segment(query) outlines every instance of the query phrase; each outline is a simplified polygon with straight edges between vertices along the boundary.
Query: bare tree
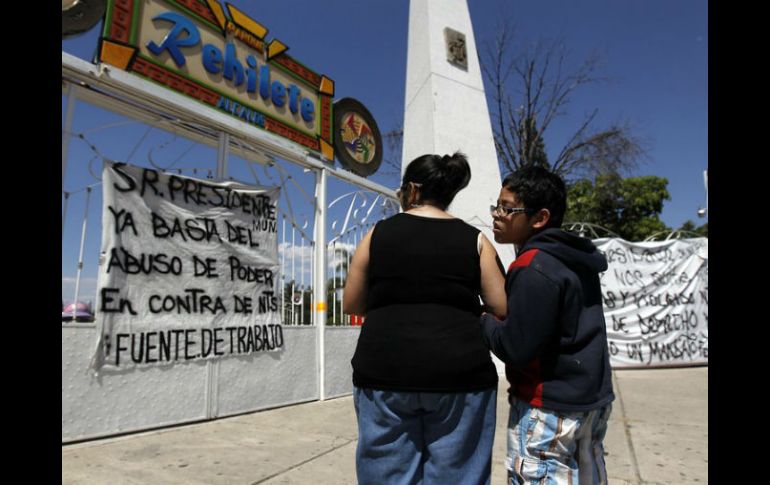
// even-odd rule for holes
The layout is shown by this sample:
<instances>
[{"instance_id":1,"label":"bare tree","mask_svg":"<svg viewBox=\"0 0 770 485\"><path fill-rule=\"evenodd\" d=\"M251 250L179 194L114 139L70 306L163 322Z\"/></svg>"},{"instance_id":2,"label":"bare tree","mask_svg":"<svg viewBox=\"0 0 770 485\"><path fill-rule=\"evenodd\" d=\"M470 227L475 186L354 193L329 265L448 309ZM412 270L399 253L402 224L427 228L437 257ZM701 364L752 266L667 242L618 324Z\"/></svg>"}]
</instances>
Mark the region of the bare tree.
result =
<instances>
[{"instance_id":1,"label":"bare tree","mask_svg":"<svg viewBox=\"0 0 770 485\"><path fill-rule=\"evenodd\" d=\"M543 135L556 119L565 114L571 97L577 89L588 84L603 81L596 73L599 59L596 55L590 56L578 67L570 72L565 67L567 53L563 41L547 43L540 42L518 56L514 56L512 30L508 24L503 24L493 46L486 45L485 56L481 57L482 70L491 87L491 115L495 145L503 168L511 171L530 164L540 164L563 176L591 176L632 170L646 153L640 140L631 133L628 123L614 124L603 130L595 130L590 127L598 112L598 108L589 113L553 161L549 161L545 153Z\"/></svg>"}]
</instances>

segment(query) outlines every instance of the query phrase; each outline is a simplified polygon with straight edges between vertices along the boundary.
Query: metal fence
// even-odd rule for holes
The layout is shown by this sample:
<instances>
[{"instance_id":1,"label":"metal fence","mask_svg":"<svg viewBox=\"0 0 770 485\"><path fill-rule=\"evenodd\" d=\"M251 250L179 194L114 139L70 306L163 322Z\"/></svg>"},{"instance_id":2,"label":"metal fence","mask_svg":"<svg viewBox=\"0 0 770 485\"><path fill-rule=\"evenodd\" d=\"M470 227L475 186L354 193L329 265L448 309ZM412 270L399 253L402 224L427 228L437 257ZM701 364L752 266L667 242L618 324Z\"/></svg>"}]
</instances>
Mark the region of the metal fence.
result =
<instances>
[{"instance_id":1,"label":"metal fence","mask_svg":"<svg viewBox=\"0 0 770 485\"><path fill-rule=\"evenodd\" d=\"M79 301L89 304L97 319L96 277L99 261L101 222L101 170L103 161L116 161L176 174L211 180L234 180L251 185L280 187L281 195L278 207L280 274L279 303L283 325L314 325L318 323L319 303L325 303L325 324L339 326L360 324L360 319L342 314L342 294L351 258L359 241L377 221L399 211L393 191L336 168L292 147L267 133L251 133L242 137L236 130L220 131L219 120L192 120L189 114L153 103L138 87L135 94L126 93L126 86L108 88L90 78L101 78L102 70L63 53L62 140L62 304ZM323 236L325 251L318 251L319 235ZM111 72L110 78L120 78L121 73ZM319 231L319 221L323 221L323 230ZM134 81L127 77L129 87Z\"/></svg>"},{"instance_id":2,"label":"metal fence","mask_svg":"<svg viewBox=\"0 0 770 485\"><path fill-rule=\"evenodd\" d=\"M343 287L356 245L376 221L398 211L393 190L347 172L279 137L250 127L226 114L207 109L177 93L108 66L94 65L62 52L62 443L226 416L351 393L350 361L358 336L358 319L342 314ZM241 356L166 366L150 366L140 371L123 370L88 372L89 364L98 336L97 273L102 259L102 165L105 161L122 162L163 172L216 181L232 180L249 185L280 187L277 223L279 254L279 309L288 345L279 353ZM67 302L84 301L86 308L74 306L64 307ZM154 405L144 405L150 395Z\"/></svg>"}]
</instances>

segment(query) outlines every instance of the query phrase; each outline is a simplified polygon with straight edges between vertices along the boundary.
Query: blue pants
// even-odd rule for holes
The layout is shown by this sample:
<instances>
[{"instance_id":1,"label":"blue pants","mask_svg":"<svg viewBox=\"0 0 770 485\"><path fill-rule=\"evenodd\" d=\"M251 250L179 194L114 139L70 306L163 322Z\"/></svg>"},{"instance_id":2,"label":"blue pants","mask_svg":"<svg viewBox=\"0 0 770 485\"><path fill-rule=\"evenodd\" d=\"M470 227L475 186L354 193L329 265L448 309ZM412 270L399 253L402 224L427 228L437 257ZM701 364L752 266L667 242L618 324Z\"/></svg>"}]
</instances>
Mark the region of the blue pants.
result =
<instances>
[{"instance_id":1,"label":"blue pants","mask_svg":"<svg viewBox=\"0 0 770 485\"><path fill-rule=\"evenodd\" d=\"M407 485L460 484L464 485L489 484L491 475L491 460L496 418L496 388L476 392L446 393L399 392L354 387L354 403L358 421L359 437L356 455L356 471L359 485Z\"/></svg>"}]
</instances>

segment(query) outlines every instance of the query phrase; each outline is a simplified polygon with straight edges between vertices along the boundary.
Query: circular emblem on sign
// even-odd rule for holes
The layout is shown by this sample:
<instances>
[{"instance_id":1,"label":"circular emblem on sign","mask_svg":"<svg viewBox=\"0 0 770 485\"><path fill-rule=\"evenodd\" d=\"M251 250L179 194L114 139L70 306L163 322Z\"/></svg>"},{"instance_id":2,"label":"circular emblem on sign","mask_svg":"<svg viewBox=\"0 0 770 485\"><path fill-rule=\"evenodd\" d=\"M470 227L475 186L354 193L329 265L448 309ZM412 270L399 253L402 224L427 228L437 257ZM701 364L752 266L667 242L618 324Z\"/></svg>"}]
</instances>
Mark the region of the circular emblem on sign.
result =
<instances>
[{"instance_id":1,"label":"circular emblem on sign","mask_svg":"<svg viewBox=\"0 0 770 485\"><path fill-rule=\"evenodd\" d=\"M334 142L335 154L342 166L355 173L362 176L369 176L378 169L382 160L382 143L378 126L369 112L361 103L351 98L343 98L335 103L333 107L334 113Z\"/></svg>"},{"instance_id":2,"label":"circular emblem on sign","mask_svg":"<svg viewBox=\"0 0 770 485\"><path fill-rule=\"evenodd\" d=\"M340 129L340 135L347 153L359 163L364 164L369 164L373 160L376 150L376 144L370 128L364 119L356 113L352 112L347 112L342 119L342 126Z\"/></svg>"}]
</instances>

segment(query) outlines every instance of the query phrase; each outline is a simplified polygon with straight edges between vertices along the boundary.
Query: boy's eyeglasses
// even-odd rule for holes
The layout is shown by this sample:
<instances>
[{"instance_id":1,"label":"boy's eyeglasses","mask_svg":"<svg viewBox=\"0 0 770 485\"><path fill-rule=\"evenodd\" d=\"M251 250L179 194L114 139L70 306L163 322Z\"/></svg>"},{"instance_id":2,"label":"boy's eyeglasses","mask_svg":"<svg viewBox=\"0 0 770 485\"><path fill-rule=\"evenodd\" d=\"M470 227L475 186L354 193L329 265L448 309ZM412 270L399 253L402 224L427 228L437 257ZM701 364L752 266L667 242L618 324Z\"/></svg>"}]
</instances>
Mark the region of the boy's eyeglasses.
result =
<instances>
[{"instance_id":1,"label":"boy's eyeglasses","mask_svg":"<svg viewBox=\"0 0 770 485\"><path fill-rule=\"evenodd\" d=\"M494 215L496 214L503 216L507 216L512 214L521 213L533 212L533 209L521 208L516 208L508 207L501 205L496 206L492 205L490 208L490 213Z\"/></svg>"}]
</instances>

